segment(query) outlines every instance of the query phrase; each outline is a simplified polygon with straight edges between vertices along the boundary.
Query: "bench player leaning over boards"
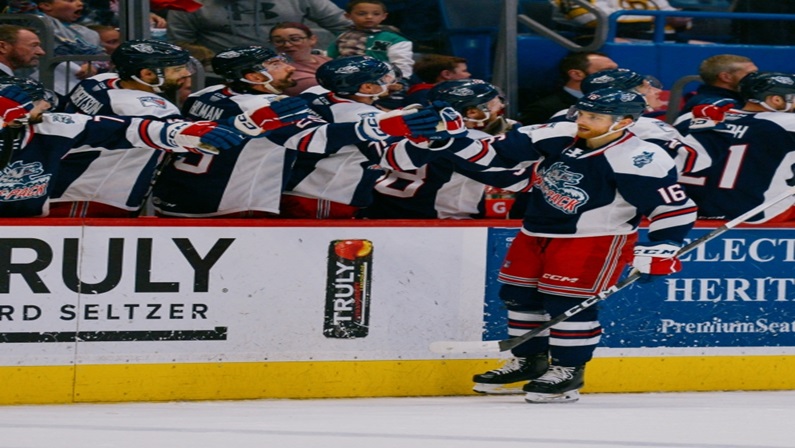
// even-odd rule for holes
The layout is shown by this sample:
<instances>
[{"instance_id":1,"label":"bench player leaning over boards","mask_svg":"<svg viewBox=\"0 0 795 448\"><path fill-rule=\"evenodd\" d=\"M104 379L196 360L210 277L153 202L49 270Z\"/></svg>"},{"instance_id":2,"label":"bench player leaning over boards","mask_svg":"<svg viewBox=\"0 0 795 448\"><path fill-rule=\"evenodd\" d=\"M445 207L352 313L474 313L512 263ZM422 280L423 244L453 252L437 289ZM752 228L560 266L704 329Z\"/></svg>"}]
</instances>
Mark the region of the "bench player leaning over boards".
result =
<instances>
[{"instance_id":1,"label":"bench player leaning over boards","mask_svg":"<svg viewBox=\"0 0 795 448\"><path fill-rule=\"evenodd\" d=\"M182 153L211 153L227 149L244 138L238 131L208 121L167 123L159 121L127 117L111 117L47 112L51 107L54 94L45 90L37 81L19 78L1 78L0 83L0 113L2 129L0 136L3 140L14 137L12 148L3 147L0 177L0 217L25 217L46 216L49 208L48 199L53 180L59 176L61 159L70 149L86 146L122 151L137 147L147 147L154 151Z\"/></svg>"},{"instance_id":2,"label":"bench player leaning over boards","mask_svg":"<svg viewBox=\"0 0 795 448\"><path fill-rule=\"evenodd\" d=\"M66 112L90 115L133 116L163 121L183 120L179 109L162 95L175 93L192 74L187 67L189 53L176 45L153 40L131 40L123 43L112 53L111 60L118 73L99 74L79 82L67 97ZM163 152L144 146L122 151L111 151L98 147L76 147L64 156L61 175L56 178L52 189L50 217L128 217L137 215L143 206L157 168L165 156Z\"/></svg>"},{"instance_id":3,"label":"bench player leaning over boards","mask_svg":"<svg viewBox=\"0 0 795 448\"><path fill-rule=\"evenodd\" d=\"M272 101L273 107L282 104L293 105L292 124L246 141L216 156L199 154L174 160L165 167L154 186L153 203L159 216L178 217L258 217L277 216L280 212L280 200L287 181L292 174L297 154L325 154L356 143L385 140L411 131L421 133L434 131L437 120L434 111L426 110L402 117L401 112L383 113L350 123L328 123L310 113L302 99L282 97L281 90L294 84L290 77L293 69L282 56L267 48L251 46L230 49L215 56L212 61L214 72L224 77L226 83L208 87L189 96L182 108L188 118L226 120L235 117L253 102ZM291 115L290 109L283 109L283 116Z\"/></svg>"}]
</instances>

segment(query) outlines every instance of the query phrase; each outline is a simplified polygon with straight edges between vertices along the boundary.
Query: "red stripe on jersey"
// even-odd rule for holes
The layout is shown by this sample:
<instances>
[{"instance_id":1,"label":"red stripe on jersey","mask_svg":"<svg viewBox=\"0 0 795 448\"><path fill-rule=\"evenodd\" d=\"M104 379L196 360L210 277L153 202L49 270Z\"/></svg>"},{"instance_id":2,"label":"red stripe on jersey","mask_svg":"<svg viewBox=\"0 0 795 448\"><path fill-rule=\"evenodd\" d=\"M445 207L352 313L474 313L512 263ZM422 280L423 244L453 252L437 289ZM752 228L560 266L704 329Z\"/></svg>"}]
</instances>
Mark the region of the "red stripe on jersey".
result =
<instances>
[{"instance_id":1,"label":"red stripe on jersey","mask_svg":"<svg viewBox=\"0 0 795 448\"><path fill-rule=\"evenodd\" d=\"M594 337L603 334L601 327L595 329L589 330L556 330L553 328L550 329L550 336L562 339L566 339L589 338Z\"/></svg>"},{"instance_id":2,"label":"red stripe on jersey","mask_svg":"<svg viewBox=\"0 0 795 448\"><path fill-rule=\"evenodd\" d=\"M662 213L649 220L652 222L669 218L697 212L697 207L689 207L689 208L673 210L668 212Z\"/></svg>"},{"instance_id":3,"label":"red stripe on jersey","mask_svg":"<svg viewBox=\"0 0 795 448\"><path fill-rule=\"evenodd\" d=\"M163 149L162 147L152 140L148 133L148 129L150 124L151 124L151 120L147 119L146 120L142 120L138 128L139 135L144 142L144 143L153 148L158 149Z\"/></svg>"},{"instance_id":4,"label":"red stripe on jersey","mask_svg":"<svg viewBox=\"0 0 795 448\"><path fill-rule=\"evenodd\" d=\"M310 143L314 136L315 131L312 131L300 139L297 149L300 152L308 152L308 148Z\"/></svg>"},{"instance_id":5,"label":"red stripe on jersey","mask_svg":"<svg viewBox=\"0 0 795 448\"><path fill-rule=\"evenodd\" d=\"M686 145L683 145L687 153L684 166L683 168L683 172L687 173L692 171L696 162L697 156L697 151L691 147Z\"/></svg>"},{"instance_id":6,"label":"red stripe on jersey","mask_svg":"<svg viewBox=\"0 0 795 448\"><path fill-rule=\"evenodd\" d=\"M399 169L399 166L394 154L394 150L397 146L397 143L392 143L387 149L385 153L385 159L387 162L389 167L393 169Z\"/></svg>"},{"instance_id":7,"label":"red stripe on jersey","mask_svg":"<svg viewBox=\"0 0 795 448\"><path fill-rule=\"evenodd\" d=\"M474 156L467 159L468 161L472 162L476 162L484 158L488 153L488 143L486 142L480 142L481 146L481 151L477 154Z\"/></svg>"},{"instance_id":8,"label":"red stripe on jersey","mask_svg":"<svg viewBox=\"0 0 795 448\"><path fill-rule=\"evenodd\" d=\"M105 84L108 88L113 89L121 89L120 82L120 78L112 78L105 80Z\"/></svg>"}]
</instances>

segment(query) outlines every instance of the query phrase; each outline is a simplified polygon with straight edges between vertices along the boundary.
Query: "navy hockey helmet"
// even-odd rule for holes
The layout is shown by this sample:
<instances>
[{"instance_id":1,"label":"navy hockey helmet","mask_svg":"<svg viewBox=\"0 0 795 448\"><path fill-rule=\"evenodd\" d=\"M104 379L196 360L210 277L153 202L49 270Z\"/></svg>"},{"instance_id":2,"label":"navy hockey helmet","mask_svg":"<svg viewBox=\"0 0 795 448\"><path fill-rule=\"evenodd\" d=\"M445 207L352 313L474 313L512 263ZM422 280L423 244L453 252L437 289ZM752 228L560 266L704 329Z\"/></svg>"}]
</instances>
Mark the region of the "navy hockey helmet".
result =
<instances>
[{"instance_id":1,"label":"navy hockey helmet","mask_svg":"<svg viewBox=\"0 0 795 448\"><path fill-rule=\"evenodd\" d=\"M646 109L646 101L642 95L632 91L624 90L613 88L604 88L594 91L579 99L573 108L579 111L583 111L620 117L632 116L633 120L637 120Z\"/></svg>"},{"instance_id":2,"label":"navy hockey helmet","mask_svg":"<svg viewBox=\"0 0 795 448\"><path fill-rule=\"evenodd\" d=\"M362 84L369 83L384 85L395 81L385 82L384 78L391 73L394 78L394 72L388 64L368 56L350 56L331 60L321 65L316 72L317 81L324 88L339 95L352 95L357 94Z\"/></svg>"},{"instance_id":3,"label":"navy hockey helmet","mask_svg":"<svg viewBox=\"0 0 795 448\"><path fill-rule=\"evenodd\" d=\"M769 95L778 95L785 97L795 95L795 75L779 72L752 72L742 78L739 83L740 93L744 100L749 102L762 103Z\"/></svg>"},{"instance_id":4,"label":"navy hockey helmet","mask_svg":"<svg viewBox=\"0 0 795 448\"><path fill-rule=\"evenodd\" d=\"M0 79L0 90L12 85L20 88L34 101L43 100L47 101L51 106L52 109L58 106L58 95L54 92L46 88L41 82L32 79L12 76L2 76Z\"/></svg>"},{"instance_id":5,"label":"navy hockey helmet","mask_svg":"<svg viewBox=\"0 0 795 448\"><path fill-rule=\"evenodd\" d=\"M454 109L460 113L465 113L467 109L484 105L496 97L500 96L500 93L496 87L489 83L481 80L473 79L463 79L459 80L449 80L438 83L429 90L427 98L431 101L444 101L451 105Z\"/></svg>"},{"instance_id":6,"label":"navy hockey helmet","mask_svg":"<svg viewBox=\"0 0 795 448\"><path fill-rule=\"evenodd\" d=\"M219 53L213 57L211 64L214 72L224 78L226 82L237 82L247 74L264 70L263 63L269 60L282 57L271 49L259 46L244 46L229 49Z\"/></svg>"},{"instance_id":7,"label":"navy hockey helmet","mask_svg":"<svg viewBox=\"0 0 795 448\"><path fill-rule=\"evenodd\" d=\"M131 79L138 76L142 69L148 69L158 72L159 77L161 71L167 67L172 67L186 65L190 58L189 52L181 47L163 41L141 39L125 41L111 54L111 59L121 79Z\"/></svg>"},{"instance_id":8,"label":"navy hockey helmet","mask_svg":"<svg viewBox=\"0 0 795 448\"><path fill-rule=\"evenodd\" d=\"M621 68L604 70L590 74L581 82L581 90L585 96L596 90L609 87L624 90L631 90L636 88L642 84L647 79L642 75L629 69Z\"/></svg>"}]
</instances>

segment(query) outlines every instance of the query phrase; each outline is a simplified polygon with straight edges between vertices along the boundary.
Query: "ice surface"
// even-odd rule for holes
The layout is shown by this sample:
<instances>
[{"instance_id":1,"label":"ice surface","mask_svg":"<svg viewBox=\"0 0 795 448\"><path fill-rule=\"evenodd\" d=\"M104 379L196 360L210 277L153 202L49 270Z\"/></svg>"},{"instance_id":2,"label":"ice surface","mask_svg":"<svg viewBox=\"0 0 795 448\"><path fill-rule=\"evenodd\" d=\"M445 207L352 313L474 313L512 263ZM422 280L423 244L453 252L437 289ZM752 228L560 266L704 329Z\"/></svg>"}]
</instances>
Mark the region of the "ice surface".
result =
<instances>
[{"instance_id":1,"label":"ice surface","mask_svg":"<svg viewBox=\"0 0 795 448\"><path fill-rule=\"evenodd\" d=\"M563 404L526 404L520 396L490 396L251 401L15 406L0 407L0 448L104 447L123 448L161 447L178 448L260 447L295 448L517 448L539 447L558 448L612 447L623 448L744 448L795 447L795 391L777 392L733 392L642 394L584 394L579 402Z\"/></svg>"}]
</instances>

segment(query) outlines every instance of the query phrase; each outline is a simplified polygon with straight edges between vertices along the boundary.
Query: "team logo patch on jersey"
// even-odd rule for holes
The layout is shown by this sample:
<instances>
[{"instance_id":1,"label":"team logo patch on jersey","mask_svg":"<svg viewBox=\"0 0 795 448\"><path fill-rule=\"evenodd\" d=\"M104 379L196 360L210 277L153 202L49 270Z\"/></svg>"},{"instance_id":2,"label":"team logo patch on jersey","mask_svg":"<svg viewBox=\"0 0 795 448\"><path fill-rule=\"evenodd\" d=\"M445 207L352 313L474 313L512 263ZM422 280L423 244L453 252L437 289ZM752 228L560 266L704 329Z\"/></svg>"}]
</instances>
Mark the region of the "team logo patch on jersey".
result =
<instances>
[{"instance_id":1,"label":"team logo patch on jersey","mask_svg":"<svg viewBox=\"0 0 795 448\"><path fill-rule=\"evenodd\" d=\"M164 109L166 108L166 100L160 97L154 96L148 97L140 97L139 100L142 106L147 107L154 107Z\"/></svg>"},{"instance_id":2,"label":"team logo patch on jersey","mask_svg":"<svg viewBox=\"0 0 795 448\"><path fill-rule=\"evenodd\" d=\"M70 115L61 113L51 113L49 115L52 120L52 121L67 124L73 124L74 122L73 118Z\"/></svg>"},{"instance_id":3,"label":"team logo patch on jersey","mask_svg":"<svg viewBox=\"0 0 795 448\"><path fill-rule=\"evenodd\" d=\"M640 168L651 163L653 159L654 154L651 152L645 151L638 156L633 157L633 163L636 167Z\"/></svg>"},{"instance_id":4,"label":"team logo patch on jersey","mask_svg":"<svg viewBox=\"0 0 795 448\"><path fill-rule=\"evenodd\" d=\"M588 194L582 189L575 186L584 178L583 174L573 172L562 162L557 162L546 168L540 168L533 177L533 186L541 191L546 202L553 207L567 214L575 214L578 208L587 202L589 198Z\"/></svg>"},{"instance_id":5,"label":"team logo patch on jersey","mask_svg":"<svg viewBox=\"0 0 795 448\"><path fill-rule=\"evenodd\" d=\"M51 174L43 174L44 170L41 162L25 163L21 161L16 161L4 169L0 177L0 201L10 202L42 197L46 195Z\"/></svg>"}]
</instances>

